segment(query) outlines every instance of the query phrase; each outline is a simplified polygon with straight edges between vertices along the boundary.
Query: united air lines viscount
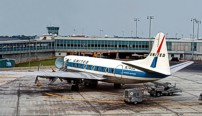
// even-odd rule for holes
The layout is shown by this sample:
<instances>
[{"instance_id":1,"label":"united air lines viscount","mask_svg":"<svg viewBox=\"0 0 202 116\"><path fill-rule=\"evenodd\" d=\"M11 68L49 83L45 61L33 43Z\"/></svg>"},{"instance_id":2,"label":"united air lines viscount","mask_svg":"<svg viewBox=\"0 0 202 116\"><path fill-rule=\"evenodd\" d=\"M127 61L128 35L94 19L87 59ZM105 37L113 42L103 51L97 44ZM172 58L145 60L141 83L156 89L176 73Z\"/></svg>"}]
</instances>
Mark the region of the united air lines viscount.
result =
<instances>
[{"instance_id":1,"label":"united air lines viscount","mask_svg":"<svg viewBox=\"0 0 202 116\"><path fill-rule=\"evenodd\" d=\"M36 82L38 82L38 78L46 78L50 80L50 83L52 83L59 78L61 80L65 80L72 85L71 89L79 91L79 85L83 84L87 86L91 86L96 87L99 81L114 83L114 88L119 88L123 84L130 84L150 82L162 79L167 77L179 70L183 68L192 64L194 62L189 61L175 65L170 67L169 62L165 35L162 33L158 33L155 38L152 49L148 56L144 59L131 61L125 61L108 59L88 57L82 56L78 56L70 55L63 58L56 58L55 64L59 71L47 72L40 71L34 72L16 72L10 71L4 72L3 70L0 74L9 74L32 75L36 76Z\"/></svg>"}]
</instances>

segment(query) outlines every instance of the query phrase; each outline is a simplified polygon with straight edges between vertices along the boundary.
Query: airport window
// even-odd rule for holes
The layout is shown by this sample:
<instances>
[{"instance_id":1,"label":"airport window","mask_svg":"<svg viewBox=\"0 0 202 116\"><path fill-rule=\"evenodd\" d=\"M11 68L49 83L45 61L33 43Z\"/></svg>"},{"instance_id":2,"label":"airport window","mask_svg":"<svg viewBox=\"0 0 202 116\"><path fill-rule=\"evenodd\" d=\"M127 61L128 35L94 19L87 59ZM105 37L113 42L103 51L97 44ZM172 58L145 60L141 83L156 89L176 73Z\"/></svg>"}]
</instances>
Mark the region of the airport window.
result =
<instances>
[{"instance_id":1,"label":"airport window","mask_svg":"<svg viewBox=\"0 0 202 116\"><path fill-rule=\"evenodd\" d=\"M85 69L88 69L89 65L86 65Z\"/></svg>"},{"instance_id":2,"label":"airport window","mask_svg":"<svg viewBox=\"0 0 202 116\"><path fill-rule=\"evenodd\" d=\"M81 64L78 64L78 68L81 68Z\"/></svg>"},{"instance_id":3,"label":"airport window","mask_svg":"<svg viewBox=\"0 0 202 116\"><path fill-rule=\"evenodd\" d=\"M103 72L105 72L106 68L107 67L103 67L102 73Z\"/></svg>"},{"instance_id":4,"label":"airport window","mask_svg":"<svg viewBox=\"0 0 202 116\"><path fill-rule=\"evenodd\" d=\"M82 68L82 65L84 64L80 64L80 68Z\"/></svg>"},{"instance_id":5,"label":"airport window","mask_svg":"<svg viewBox=\"0 0 202 116\"><path fill-rule=\"evenodd\" d=\"M84 67L88 70L92 70L91 69L92 66L90 65L86 65L86 67Z\"/></svg>"},{"instance_id":6,"label":"airport window","mask_svg":"<svg viewBox=\"0 0 202 116\"><path fill-rule=\"evenodd\" d=\"M106 68L106 72L108 72L108 68Z\"/></svg>"},{"instance_id":7,"label":"airport window","mask_svg":"<svg viewBox=\"0 0 202 116\"><path fill-rule=\"evenodd\" d=\"M112 68L111 72L112 70L112 73L114 73L114 69Z\"/></svg>"},{"instance_id":8,"label":"airport window","mask_svg":"<svg viewBox=\"0 0 202 116\"><path fill-rule=\"evenodd\" d=\"M84 65L83 68L84 70L86 67L86 65Z\"/></svg>"},{"instance_id":9,"label":"airport window","mask_svg":"<svg viewBox=\"0 0 202 116\"><path fill-rule=\"evenodd\" d=\"M83 68L85 66L82 64L81 63L80 68Z\"/></svg>"},{"instance_id":10,"label":"airport window","mask_svg":"<svg viewBox=\"0 0 202 116\"><path fill-rule=\"evenodd\" d=\"M89 65L88 68L88 70L91 70L92 66L93 65Z\"/></svg>"},{"instance_id":11,"label":"airport window","mask_svg":"<svg viewBox=\"0 0 202 116\"><path fill-rule=\"evenodd\" d=\"M102 67L98 67L98 71L102 72Z\"/></svg>"},{"instance_id":12,"label":"airport window","mask_svg":"<svg viewBox=\"0 0 202 116\"><path fill-rule=\"evenodd\" d=\"M113 68L109 68L109 73L114 73L114 69Z\"/></svg>"},{"instance_id":13,"label":"airport window","mask_svg":"<svg viewBox=\"0 0 202 116\"><path fill-rule=\"evenodd\" d=\"M98 67L96 66L94 66L94 71L98 71Z\"/></svg>"},{"instance_id":14,"label":"airport window","mask_svg":"<svg viewBox=\"0 0 202 116\"><path fill-rule=\"evenodd\" d=\"M74 63L74 67L76 68L77 67L77 63Z\"/></svg>"},{"instance_id":15,"label":"airport window","mask_svg":"<svg viewBox=\"0 0 202 116\"><path fill-rule=\"evenodd\" d=\"M71 67L72 65L72 63L68 63L67 65Z\"/></svg>"}]
</instances>

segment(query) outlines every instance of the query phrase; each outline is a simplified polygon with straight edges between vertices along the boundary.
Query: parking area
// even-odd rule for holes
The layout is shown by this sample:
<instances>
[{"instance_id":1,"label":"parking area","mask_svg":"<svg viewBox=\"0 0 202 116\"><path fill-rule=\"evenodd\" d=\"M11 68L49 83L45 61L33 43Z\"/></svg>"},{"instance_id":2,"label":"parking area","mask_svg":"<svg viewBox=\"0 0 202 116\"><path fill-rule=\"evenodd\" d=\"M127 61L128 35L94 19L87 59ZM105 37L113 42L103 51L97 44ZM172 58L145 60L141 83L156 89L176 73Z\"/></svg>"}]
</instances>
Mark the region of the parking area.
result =
<instances>
[{"instance_id":1,"label":"parking area","mask_svg":"<svg viewBox=\"0 0 202 116\"><path fill-rule=\"evenodd\" d=\"M136 105L126 104L124 103L123 96L124 89L137 88L144 88L144 84L137 84L123 85L121 89L114 89L113 84L100 82L97 88L91 88L81 87L79 92L73 92L70 88L71 86L66 84L66 82L61 82L58 80L52 85L48 85L49 81L45 79L40 79L41 86L34 85L35 77L24 76L20 75L18 76L4 75L0 75L0 115L150 115L148 116L155 115L202 115L202 101L198 100L200 93L202 93L202 71L200 71L201 65L194 64L188 68L176 73L169 77L159 81L160 82L168 82L176 84L178 88L182 89L182 93L172 96L150 97L146 91L144 92L145 96L145 100L141 103ZM149 85L152 83L148 83Z\"/></svg>"}]
</instances>

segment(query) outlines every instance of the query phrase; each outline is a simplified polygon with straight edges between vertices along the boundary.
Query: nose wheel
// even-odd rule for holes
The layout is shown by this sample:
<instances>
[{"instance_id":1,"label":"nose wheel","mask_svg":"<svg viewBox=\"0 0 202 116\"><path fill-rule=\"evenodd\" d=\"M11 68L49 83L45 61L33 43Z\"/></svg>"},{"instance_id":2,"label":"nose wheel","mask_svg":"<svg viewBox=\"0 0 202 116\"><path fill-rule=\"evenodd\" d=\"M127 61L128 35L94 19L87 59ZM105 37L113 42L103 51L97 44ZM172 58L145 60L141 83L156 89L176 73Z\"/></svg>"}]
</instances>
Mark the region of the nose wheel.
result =
<instances>
[{"instance_id":1,"label":"nose wheel","mask_svg":"<svg viewBox=\"0 0 202 116\"><path fill-rule=\"evenodd\" d=\"M40 82L38 78L38 75L35 80L35 84L38 86L41 86Z\"/></svg>"}]
</instances>

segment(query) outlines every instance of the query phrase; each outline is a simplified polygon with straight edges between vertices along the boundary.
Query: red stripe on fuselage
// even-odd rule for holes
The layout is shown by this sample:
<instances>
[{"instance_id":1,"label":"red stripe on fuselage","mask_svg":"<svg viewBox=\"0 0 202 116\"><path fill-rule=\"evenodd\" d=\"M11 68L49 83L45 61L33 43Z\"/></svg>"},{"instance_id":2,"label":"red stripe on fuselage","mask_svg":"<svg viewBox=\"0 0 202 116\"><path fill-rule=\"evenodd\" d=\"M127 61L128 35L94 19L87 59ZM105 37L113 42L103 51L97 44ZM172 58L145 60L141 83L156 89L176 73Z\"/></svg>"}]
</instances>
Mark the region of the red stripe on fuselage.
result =
<instances>
[{"instance_id":1,"label":"red stripe on fuselage","mask_svg":"<svg viewBox=\"0 0 202 116\"><path fill-rule=\"evenodd\" d=\"M165 38L165 36L164 36L162 41L161 42L161 43L157 51L157 53L160 53L161 48L164 40Z\"/></svg>"}]
</instances>

